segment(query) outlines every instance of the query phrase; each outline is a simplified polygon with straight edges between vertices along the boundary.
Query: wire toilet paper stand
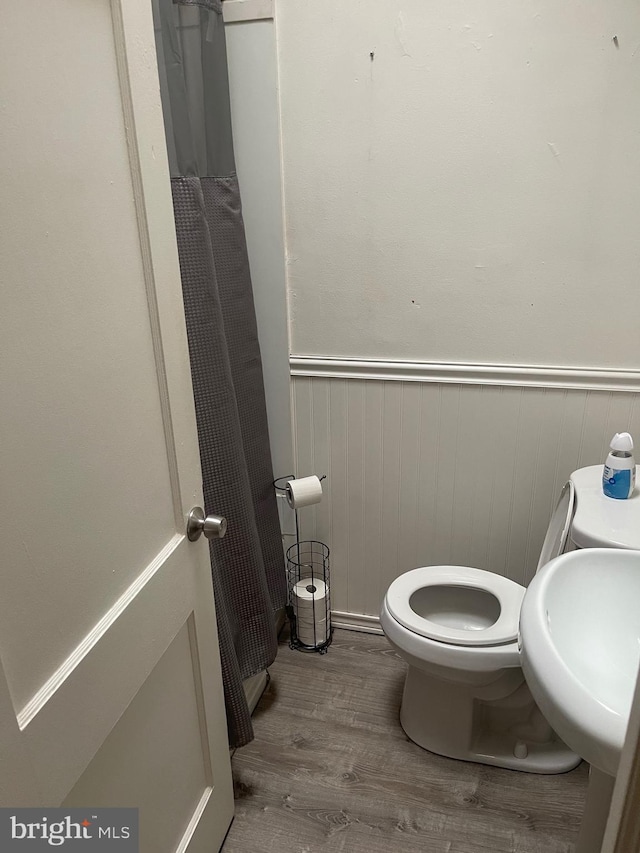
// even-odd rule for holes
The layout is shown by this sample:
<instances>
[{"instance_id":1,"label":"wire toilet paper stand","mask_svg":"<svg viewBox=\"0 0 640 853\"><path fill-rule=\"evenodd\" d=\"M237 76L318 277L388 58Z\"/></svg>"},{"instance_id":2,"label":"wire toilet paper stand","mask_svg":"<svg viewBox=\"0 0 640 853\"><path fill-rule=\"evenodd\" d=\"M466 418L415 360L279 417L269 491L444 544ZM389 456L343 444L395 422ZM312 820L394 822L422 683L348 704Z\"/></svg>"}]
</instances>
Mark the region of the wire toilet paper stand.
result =
<instances>
[{"instance_id":1,"label":"wire toilet paper stand","mask_svg":"<svg viewBox=\"0 0 640 853\"><path fill-rule=\"evenodd\" d=\"M330 595L330 565L329 560L330 550L326 544L317 540L300 540L298 509L294 507L296 536L296 541L286 551L286 563L288 597L287 604L287 614L290 624L290 637L289 644L291 648L307 652L317 652L323 654L327 652L332 639ZM287 494L287 483L297 478L292 475L274 480L275 491ZM318 479L325 480L326 476Z\"/></svg>"}]
</instances>

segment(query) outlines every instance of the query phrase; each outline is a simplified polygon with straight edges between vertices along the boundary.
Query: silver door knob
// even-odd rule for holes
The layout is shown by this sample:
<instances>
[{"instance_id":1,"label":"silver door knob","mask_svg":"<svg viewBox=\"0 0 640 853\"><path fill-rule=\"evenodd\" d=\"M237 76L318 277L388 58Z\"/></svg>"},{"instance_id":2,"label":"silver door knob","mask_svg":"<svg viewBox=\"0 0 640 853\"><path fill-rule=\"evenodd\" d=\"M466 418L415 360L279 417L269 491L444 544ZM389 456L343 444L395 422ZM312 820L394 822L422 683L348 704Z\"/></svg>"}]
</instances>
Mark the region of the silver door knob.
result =
<instances>
[{"instance_id":1,"label":"silver door knob","mask_svg":"<svg viewBox=\"0 0 640 853\"><path fill-rule=\"evenodd\" d=\"M203 532L207 539L220 539L225 536L227 528L227 523L226 518L214 515L205 516L202 507L194 507L189 514L187 522L187 536L190 541L196 541Z\"/></svg>"}]
</instances>

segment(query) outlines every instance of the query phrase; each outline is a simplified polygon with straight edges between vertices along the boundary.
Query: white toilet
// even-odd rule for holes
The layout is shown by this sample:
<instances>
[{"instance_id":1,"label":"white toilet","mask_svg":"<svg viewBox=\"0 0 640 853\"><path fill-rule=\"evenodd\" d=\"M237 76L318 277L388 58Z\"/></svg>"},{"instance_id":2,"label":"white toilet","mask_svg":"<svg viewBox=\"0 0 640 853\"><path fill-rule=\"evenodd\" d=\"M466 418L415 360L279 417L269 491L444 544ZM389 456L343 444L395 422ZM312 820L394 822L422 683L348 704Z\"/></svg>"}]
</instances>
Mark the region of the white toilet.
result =
<instances>
[{"instance_id":1,"label":"white toilet","mask_svg":"<svg viewBox=\"0 0 640 853\"><path fill-rule=\"evenodd\" d=\"M538 709L525 682L520 663L518 641L519 615L525 587L489 571L459 566L429 566L408 571L391 583L381 609L381 626L390 643L408 664L400 716L404 732L421 747L445 756L536 773L560 773L574 768L581 760L555 734ZM605 497L601 491L602 465L575 470L562 492L547 531L537 569L565 551L588 547L640 549L640 492L624 502Z\"/></svg>"}]
</instances>

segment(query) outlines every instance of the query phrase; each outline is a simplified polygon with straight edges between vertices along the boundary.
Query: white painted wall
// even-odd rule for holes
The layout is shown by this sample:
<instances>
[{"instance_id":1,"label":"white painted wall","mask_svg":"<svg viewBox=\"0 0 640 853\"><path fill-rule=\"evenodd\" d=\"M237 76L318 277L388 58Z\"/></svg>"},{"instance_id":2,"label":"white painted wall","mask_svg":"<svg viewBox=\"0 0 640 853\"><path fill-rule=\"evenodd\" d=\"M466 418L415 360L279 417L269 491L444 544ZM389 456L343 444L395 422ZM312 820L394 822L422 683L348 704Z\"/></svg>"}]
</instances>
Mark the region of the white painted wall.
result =
<instances>
[{"instance_id":1,"label":"white painted wall","mask_svg":"<svg viewBox=\"0 0 640 853\"><path fill-rule=\"evenodd\" d=\"M274 476L290 474L293 468L289 377L289 350L282 198L277 66L274 23L270 17L272 10L270 0L226 0L223 7L225 15L235 156L241 193L263 368Z\"/></svg>"},{"instance_id":2,"label":"white painted wall","mask_svg":"<svg viewBox=\"0 0 640 853\"><path fill-rule=\"evenodd\" d=\"M620 367L637 367L640 243L637 238L640 209L640 5L634 0L601 0L586 5L578 0L528 0L524 2L436 0L276 0L277 11L292 349L297 354L428 361ZM615 298L620 309L613 316L606 310Z\"/></svg>"},{"instance_id":3,"label":"white painted wall","mask_svg":"<svg viewBox=\"0 0 640 853\"><path fill-rule=\"evenodd\" d=\"M346 623L370 625L390 580L415 565L452 561L487 568L527 584L534 570L548 518L562 483L574 467L602 462L611 433L628 428L640 438L640 365L637 354L640 252L640 108L640 7L630 0L585 4L539 0L518 4L409 0L275 0L290 332L295 377L292 388L295 473L328 473L323 504L300 513L303 534L324 539L332 549L333 607ZM235 137L256 294L272 435L277 422L286 436L282 345L285 340L284 245L259 242L281 220L276 132L278 105L273 24L254 21L228 26ZM262 8L266 0L225 0L240 15ZM608 307L617 295L621 305L611 325ZM268 351L279 378L271 382ZM294 356L321 356L314 364Z\"/></svg>"},{"instance_id":4,"label":"white painted wall","mask_svg":"<svg viewBox=\"0 0 640 853\"><path fill-rule=\"evenodd\" d=\"M574 467L602 462L611 432L628 428L640 436L638 333L640 244L636 237L640 215L640 85L640 7L632 0L505 3L489 0L474 4L438 0L277 0L277 14L291 346L295 356L320 356L314 364L294 357L293 408L296 471L328 473L323 504L300 515L304 534L326 540L332 549L333 606L345 623L370 625L390 580L416 565L458 562L490 569L525 584L531 579L551 510L563 482ZM612 299L620 308L610 322Z\"/></svg>"}]
</instances>

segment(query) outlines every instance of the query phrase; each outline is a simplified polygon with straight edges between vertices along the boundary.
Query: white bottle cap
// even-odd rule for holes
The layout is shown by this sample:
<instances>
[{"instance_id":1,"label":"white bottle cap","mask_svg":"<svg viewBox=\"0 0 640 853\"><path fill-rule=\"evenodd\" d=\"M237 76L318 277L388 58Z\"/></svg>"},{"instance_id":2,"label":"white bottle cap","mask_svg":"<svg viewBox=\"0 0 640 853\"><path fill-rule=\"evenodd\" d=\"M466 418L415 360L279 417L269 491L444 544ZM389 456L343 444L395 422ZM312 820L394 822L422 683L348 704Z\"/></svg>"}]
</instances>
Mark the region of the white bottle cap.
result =
<instances>
[{"instance_id":1,"label":"white bottle cap","mask_svg":"<svg viewBox=\"0 0 640 853\"><path fill-rule=\"evenodd\" d=\"M627 431L622 433L616 433L610 443L610 449L625 452L632 452L634 447L632 436Z\"/></svg>"}]
</instances>

